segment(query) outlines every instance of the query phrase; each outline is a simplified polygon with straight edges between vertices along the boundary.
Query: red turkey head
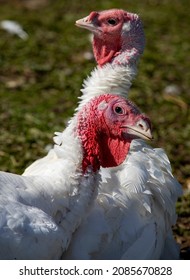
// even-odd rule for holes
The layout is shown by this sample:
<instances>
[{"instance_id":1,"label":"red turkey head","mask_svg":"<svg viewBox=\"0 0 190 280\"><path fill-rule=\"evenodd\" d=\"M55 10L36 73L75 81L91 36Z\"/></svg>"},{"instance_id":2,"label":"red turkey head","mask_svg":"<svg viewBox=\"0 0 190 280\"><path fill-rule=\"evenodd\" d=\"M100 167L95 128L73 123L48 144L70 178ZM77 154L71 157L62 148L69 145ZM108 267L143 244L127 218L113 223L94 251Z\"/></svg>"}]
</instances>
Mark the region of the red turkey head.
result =
<instances>
[{"instance_id":1,"label":"red turkey head","mask_svg":"<svg viewBox=\"0 0 190 280\"><path fill-rule=\"evenodd\" d=\"M83 165L83 171L85 172L88 166L92 166L94 171L98 170L100 166L105 167L111 167L116 166L122 163L126 157L132 140L136 138L152 139L150 120L145 115L140 113L139 109L131 102L124 98L109 94L105 94L92 99L90 102L83 106L82 110L78 114L78 118L77 133L82 142L84 152Z\"/></svg>"},{"instance_id":2,"label":"red turkey head","mask_svg":"<svg viewBox=\"0 0 190 280\"><path fill-rule=\"evenodd\" d=\"M82 19L76 21L76 26L90 30L94 34L93 45L93 49L95 58L98 64L101 66L110 61L116 56L122 52L129 51L129 56L135 54L137 58L143 52L145 44L145 38L142 23L138 15L123 10L117 9L108 10L99 12L92 12L86 17ZM126 59L130 60L130 57L126 57Z\"/></svg>"}]
</instances>

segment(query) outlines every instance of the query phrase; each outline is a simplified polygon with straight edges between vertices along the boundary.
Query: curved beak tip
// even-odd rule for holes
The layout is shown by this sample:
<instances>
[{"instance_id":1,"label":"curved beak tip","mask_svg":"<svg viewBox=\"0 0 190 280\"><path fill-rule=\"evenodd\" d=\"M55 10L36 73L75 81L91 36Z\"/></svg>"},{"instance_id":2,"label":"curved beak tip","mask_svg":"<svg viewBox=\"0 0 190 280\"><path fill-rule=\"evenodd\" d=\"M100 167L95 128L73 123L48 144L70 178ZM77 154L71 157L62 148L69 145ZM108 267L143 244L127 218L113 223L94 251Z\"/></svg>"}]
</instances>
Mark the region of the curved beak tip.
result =
<instances>
[{"instance_id":1,"label":"curved beak tip","mask_svg":"<svg viewBox=\"0 0 190 280\"><path fill-rule=\"evenodd\" d=\"M153 140L152 131L151 133L151 129L149 126L149 128L137 125L125 125L127 126L122 126L126 128L127 128L127 134L130 134L132 137L137 138L141 138L147 140Z\"/></svg>"},{"instance_id":2,"label":"curved beak tip","mask_svg":"<svg viewBox=\"0 0 190 280\"><path fill-rule=\"evenodd\" d=\"M145 132L144 136L147 137L148 140L153 140L154 138L152 134L152 133L151 129L149 129Z\"/></svg>"}]
</instances>

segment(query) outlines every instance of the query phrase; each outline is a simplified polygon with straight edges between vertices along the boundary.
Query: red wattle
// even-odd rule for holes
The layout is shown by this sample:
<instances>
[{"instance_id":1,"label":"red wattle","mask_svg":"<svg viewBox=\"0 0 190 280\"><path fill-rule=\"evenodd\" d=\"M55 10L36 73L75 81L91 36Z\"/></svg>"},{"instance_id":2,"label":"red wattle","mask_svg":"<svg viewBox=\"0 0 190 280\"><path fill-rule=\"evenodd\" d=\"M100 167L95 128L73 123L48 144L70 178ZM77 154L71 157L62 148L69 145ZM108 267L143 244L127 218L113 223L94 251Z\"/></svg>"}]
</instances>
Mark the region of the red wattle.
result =
<instances>
[{"instance_id":1,"label":"red wattle","mask_svg":"<svg viewBox=\"0 0 190 280\"><path fill-rule=\"evenodd\" d=\"M130 148L130 142L128 141L122 141L118 139L115 139L111 138L106 139L102 137L99 145L100 149L100 162L102 167L112 167L120 165L125 159L127 155Z\"/></svg>"}]
</instances>

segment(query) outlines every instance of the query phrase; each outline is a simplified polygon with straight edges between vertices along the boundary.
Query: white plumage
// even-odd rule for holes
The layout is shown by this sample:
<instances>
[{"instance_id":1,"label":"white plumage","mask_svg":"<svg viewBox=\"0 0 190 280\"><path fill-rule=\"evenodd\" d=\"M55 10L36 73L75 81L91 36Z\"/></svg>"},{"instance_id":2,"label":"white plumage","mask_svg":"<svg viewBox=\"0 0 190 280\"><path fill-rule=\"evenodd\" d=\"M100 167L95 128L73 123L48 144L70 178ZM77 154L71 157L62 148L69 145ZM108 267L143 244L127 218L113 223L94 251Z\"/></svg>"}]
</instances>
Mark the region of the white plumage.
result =
<instances>
[{"instance_id":1,"label":"white plumage","mask_svg":"<svg viewBox=\"0 0 190 280\"><path fill-rule=\"evenodd\" d=\"M21 176L14 174L4 172L0 172L0 259L59 259L68 246L70 240L73 232L77 227L89 204L92 198L96 185L93 174L82 176L81 170L82 150L80 141L70 127L62 138L64 145L60 146L56 144L53 151L49 153L48 158L43 158L41 162L43 166L42 170L38 165L34 164L35 175L30 174ZM75 152L73 155L73 148Z\"/></svg>"},{"instance_id":2,"label":"white plumage","mask_svg":"<svg viewBox=\"0 0 190 280\"><path fill-rule=\"evenodd\" d=\"M154 149L145 144L143 140L133 140L129 153L125 161L120 166L107 169L101 169L102 182L99 188L98 195L93 206L75 234L68 250L64 257L70 259L179 259L179 248L172 235L171 225L176 223L175 203L179 195L181 195L181 187L172 175L169 161L165 153L162 149Z\"/></svg>"},{"instance_id":3,"label":"white plumage","mask_svg":"<svg viewBox=\"0 0 190 280\"><path fill-rule=\"evenodd\" d=\"M106 64L102 67L97 67L92 71L90 76L85 80L83 84L83 88L81 90L82 94L83 95L79 97L80 101L79 105L76 110L79 110L92 98L96 96L100 95L104 92L111 93L113 93L117 95L126 97L130 87L131 87L132 81L135 76L137 71L136 68L136 64L132 65L114 65L114 67L113 68L111 64Z\"/></svg>"}]
</instances>

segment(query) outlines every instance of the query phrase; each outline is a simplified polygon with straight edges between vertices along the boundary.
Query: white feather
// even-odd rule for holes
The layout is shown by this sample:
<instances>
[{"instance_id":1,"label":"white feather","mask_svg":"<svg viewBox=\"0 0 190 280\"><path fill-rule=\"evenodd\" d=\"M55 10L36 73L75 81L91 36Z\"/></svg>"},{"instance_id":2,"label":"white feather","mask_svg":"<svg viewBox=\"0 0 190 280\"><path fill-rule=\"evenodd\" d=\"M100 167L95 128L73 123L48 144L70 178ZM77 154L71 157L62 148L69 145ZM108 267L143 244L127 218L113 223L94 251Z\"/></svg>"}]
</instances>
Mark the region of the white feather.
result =
<instances>
[{"instance_id":1,"label":"white feather","mask_svg":"<svg viewBox=\"0 0 190 280\"><path fill-rule=\"evenodd\" d=\"M25 32L20 24L14 21L10 20L4 20L0 22L0 27L8 32L8 33L17 35L19 37L24 40L28 39L28 34Z\"/></svg>"}]
</instances>

